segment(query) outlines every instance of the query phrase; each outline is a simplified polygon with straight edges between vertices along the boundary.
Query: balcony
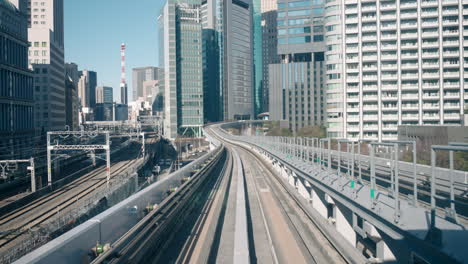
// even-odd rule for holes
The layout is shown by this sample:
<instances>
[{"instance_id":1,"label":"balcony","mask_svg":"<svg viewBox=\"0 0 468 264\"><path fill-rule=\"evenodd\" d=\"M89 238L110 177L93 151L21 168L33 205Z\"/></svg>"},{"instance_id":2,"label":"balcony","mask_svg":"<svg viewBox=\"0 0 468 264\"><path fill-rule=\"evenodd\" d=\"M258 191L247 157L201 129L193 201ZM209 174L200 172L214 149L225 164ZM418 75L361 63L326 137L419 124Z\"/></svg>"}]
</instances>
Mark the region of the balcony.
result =
<instances>
[{"instance_id":1,"label":"balcony","mask_svg":"<svg viewBox=\"0 0 468 264\"><path fill-rule=\"evenodd\" d=\"M345 8L345 14L356 14L358 13L358 9L356 8Z\"/></svg>"},{"instance_id":2,"label":"balcony","mask_svg":"<svg viewBox=\"0 0 468 264\"><path fill-rule=\"evenodd\" d=\"M458 61L454 62L455 61L446 61L446 63L445 61L443 65L445 69L446 68L459 68L460 65L459 65Z\"/></svg>"},{"instance_id":3,"label":"balcony","mask_svg":"<svg viewBox=\"0 0 468 264\"><path fill-rule=\"evenodd\" d=\"M398 125L393 124L391 125L383 125L382 127L382 131L397 131L398 129Z\"/></svg>"},{"instance_id":4,"label":"balcony","mask_svg":"<svg viewBox=\"0 0 468 264\"><path fill-rule=\"evenodd\" d=\"M459 57L459 51L457 50L455 51L444 51L443 54L444 57Z\"/></svg>"},{"instance_id":5,"label":"balcony","mask_svg":"<svg viewBox=\"0 0 468 264\"><path fill-rule=\"evenodd\" d=\"M398 120L398 115L396 114L382 114L382 120L385 121L391 121Z\"/></svg>"},{"instance_id":6,"label":"balcony","mask_svg":"<svg viewBox=\"0 0 468 264\"><path fill-rule=\"evenodd\" d=\"M418 24L416 23L401 23L400 26L401 29L414 29L418 27Z\"/></svg>"},{"instance_id":7,"label":"balcony","mask_svg":"<svg viewBox=\"0 0 468 264\"><path fill-rule=\"evenodd\" d=\"M439 114L435 114L436 113L432 114L423 114L423 120L438 120L440 119L440 115Z\"/></svg>"},{"instance_id":8,"label":"balcony","mask_svg":"<svg viewBox=\"0 0 468 264\"><path fill-rule=\"evenodd\" d=\"M361 19L362 22L371 22L376 21L376 16L372 16L366 15L367 16L362 16Z\"/></svg>"},{"instance_id":9,"label":"balcony","mask_svg":"<svg viewBox=\"0 0 468 264\"><path fill-rule=\"evenodd\" d=\"M423 2L422 0L421 6L424 7L437 7L438 5L438 0L424 0Z\"/></svg>"},{"instance_id":10,"label":"balcony","mask_svg":"<svg viewBox=\"0 0 468 264\"><path fill-rule=\"evenodd\" d=\"M362 41L372 41L376 42L377 40L377 36L373 34L374 35L362 35Z\"/></svg>"},{"instance_id":11,"label":"balcony","mask_svg":"<svg viewBox=\"0 0 468 264\"><path fill-rule=\"evenodd\" d=\"M347 102L352 103L359 103L359 96L355 96L351 97L348 96L346 100Z\"/></svg>"},{"instance_id":12,"label":"balcony","mask_svg":"<svg viewBox=\"0 0 468 264\"><path fill-rule=\"evenodd\" d=\"M381 65L381 69L388 70L397 70L397 64L393 63L392 64L388 63L382 63Z\"/></svg>"},{"instance_id":13,"label":"balcony","mask_svg":"<svg viewBox=\"0 0 468 264\"><path fill-rule=\"evenodd\" d=\"M444 72L443 75L444 78L459 78L460 76L460 72L456 71L457 72L448 71L450 72Z\"/></svg>"},{"instance_id":14,"label":"balcony","mask_svg":"<svg viewBox=\"0 0 468 264\"><path fill-rule=\"evenodd\" d=\"M443 8L442 13L442 15L458 15L458 8L451 8L449 9Z\"/></svg>"},{"instance_id":15,"label":"balcony","mask_svg":"<svg viewBox=\"0 0 468 264\"><path fill-rule=\"evenodd\" d=\"M442 30L443 36L458 36L459 32L459 30L444 30L443 32Z\"/></svg>"},{"instance_id":16,"label":"balcony","mask_svg":"<svg viewBox=\"0 0 468 264\"><path fill-rule=\"evenodd\" d=\"M439 57L439 53L437 52L423 52L423 57L426 58L437 58Z\"/></svg>"},{"instance_id":17,"label":"balcony","mask_svg":"<svg viewBox=\"0 0 468 264\"><path fill-rule=\"evenodd\" d=\"M376 11L376 7L375 4L362 4L361 6L361 10L362 12L371 11Z\"/></svg>"},{"instance_id":18,"label":"balcony","mask_svg":"<svg viewBox=\"0 0 468 264\"><path fill-rule=\"evenodd\" d=\"M377 26L366 26L362 27L362 32L376 32L377 28Z\"/></svg>"},{"instance_id":19,"label":"balcony","mask_svg":"<svg viewBox=\"0 0 468 264\"><path fill-rule=\"evenodd\" d=\"M417 8L417 1L413 1L413 2L400 3L400 8L403 9Z\"/></svg>"},{"instance_id":20,"label":"balcony","mask_svg":"<svg viewBox=\"0 0 468 264\"><path fill-rule=\"evenodd\" d=\"M445 110L450 109L458 109L460 108L460 104L458 103L444 103L444 108Z\"/></svg>"},{"instance_id":21,"label":"balcony","mask_svg":"<svg viewBox=\"0 0 468 264\"><path fill-rule=\"evenodd\" d=\"M389 4L385 3L386 4L382 3L380 7L380 10L383 11L388 10L392 10L396 9L396 4L388 3Z\"/></svg>"},{"instance_id":22,"label":"balcony","mask_svg":"<svg viewBox=\"0 0 468 264\"><path fill-rule=\"evenodd\" d=\"M416 63L404 63L406 64L401 64L403 70L412 69L418 69L418 66L420 66Z\"/></svg>"},{"instance_id":23,"label":"balcony","mask_svg":"<svg viewBox=\"0 0 468 264\"><path fill-rule=\"evenodd\" d=\"M398 101L398 97L396 96L382 96L381 99L382 102L394 102Z\"/></svg>"},{"instance_id":24,"label":"balcony","mask_svg":"<svg viewBox=\"0 0 468 264\"><path fill-rule=\"evenodd\" d=\"M423 99L426 100L437 100L441 99L439 97L439 93L424 93L423 95Z\"/></svg>"},{"instance_id":25,"label":"balcony","mask_svg":"<svg viewBox=\"0 0 468 264\"><path fill-rule=\"evenodd\" d=\"M439 34L438 30L434 31L426 31L421 33L421 36L424 38L428 38L433 37L431 38L436 38L440 35Z\"/></svg>"},{"instance_id":26,"label":"balcony","mask_svg":"<svg viewBox=\"0 0 468 264\"><path fill-rule=\"evenodd\" d=\"M411 50L418 46L417 41L416 42L412 42L402 43L400 47L401 47L402 50Z\"/></svg>"},{"instance_id":27,"label":"balcony","mask_svg":"<svg viewBox=\"0 0 468 264\"><path fill-rule=\"evenodd\" d=\"M393 84L395 85L382 85L381 88L382 91L397 91L398 89L398 88L397 84Z\"/></svg>"},{"instance_id":28,"label":"balcony","mask_svg":"<svg viewBox=\"0 0 468 264\"><path fill-rule=\"evenodd\" d=\"M395 111L398 110L398 105L396 104L383 104L382 106L382 110L386 111L391 110Z\"/></svg>"},{"instance_id":29,"label":"balcony","mask_svg":"<svg viewBox=\"0 0 468 264\"><path fill-rule=\"evenodd\" d=\"M423 105L423 109L428 110L438 110L439 108L439 104L437 103L424 103Z\"/></svg>"},{"instance_id":30,"label":"balcony","mask_svg":"<svg viewBox=\"0 0 468 264\"><path fill-rule=\"evenodd\" d=\"M401 53L401 58L404 59L417 59L418 57L418 53L416 52L412 53L404 52L406 53Z\"/></svg>"},{"instance_id":31,"label":"balcony","mask_svg":"<svg viewBox=\"0 0 468 264\"><path fill-rule=\"evenodd\" d=\"M460 97L460 93L452 92L447 92L445 93L444 94L444 99L459 99Z\"/></svg>"},{"instance_id":32,"label":"balcony","mask_svg":"<svg viewBox=\"0 0 468 264\"><path fill-rule=\"evenodd\" d=\"M416 39L418 38L418 34L415 32L413 33L404 33L400 35L402 39Z\"/></svg>"},{"instance_id":33,"label":"balcony","mask_svg":"<svg viewBox=\"0 0 468 264\"><path fill-rule=\"evenodd\" d=\"M421 14L421 17L438 17L439 14L438 11L428 11L424 12L424 10Z\"/></svg>"},{"instance_id":34,"label":"balcony","mask_svg":"<svg viewBox=\"0 0 468 264\"><path fill-rule=\"evenodd\" d=\"M378 131L378 125L364 125L363 128L364 131Z\"/></svg>"},{"instance_id":35,"label":"balcony","mask_svg":"<svg viewBox=\"0 0 468 264\"><path fill-rule=\"evenodd\" d=\"M382 80L397 80L397 76L398 78L397 74L391 74L393 75L387 74L382 74L381 77Z\"/></svg>"},{"instance_id":36,"label":"balcony","mask_svg":"<svg viewBox=\"0 0 468 264\"><path fill-rule=\"evenodd\" d=\"M443 26L456 26L460 23L458 23L459 21L455 19L448 20L447 18L447 20L443 20Z\"/></svg>"},{"instance_id":37,"label":"balcony","mask_svg":"<svg viewBox=\"0 0 468 264\"><path fill-rule=\"evenodd\" d=\"M416 10L409 10L413 12L401 12L400 14L400 18L416 18L418 14L417 14Z\"/></svg>"},{"instance_id":38,"label":"balcony","mask_svg":"<svg viewBox=\"0 0 468 264\"><path fill-rule=\"evenodd\" d=\"M378 95L376 94L374 95L366 95L362 97L363 101L367 101L365 102L372 101L378 101Z\"/></svg>"},{"instance_id":39,"label":"balcony","mask_svg":"<svg viewBox=\"0 0 468 264\"><path fill-rule=\"evenodd\" d=\"M460 118L460 114L456 113L447 113L449 114L444 114L443 117L444 120L459 120Z\"/></svg>"},{"instance_id":40,"label":"balcony","mask_svg":"<svg viewBox=\"0 0 468 264\"><path fill-rule=\"evenodd\" d=\"M409 73L407 74L401 74L401 79L404 80L417 80L419 77L417 73Z\"/></svg>"},{"instance_id":41,"label":"balcony","mask_svg":"<svg viewBox=\"0 0 468 264\"><path fill-rule=\"evenodd\" d=\"M438 79L440 77L439 72L423 72L422 77L426 79Z\"/></svg>"},{"instance_id":42,"label":"balcony","mask_svg":"<svg viewBox=\"0 0 468 264\"><path fill-rule=\"evenodd\" d=\"M364 55L366 56L362 56L362 61L377 61L377 55Z\"/></svg>"},{"instance_id":43,"label":"balcony","mask_svg":"<svg viewBox=\"0 0 468 264\"><path fill-rule=\"evenodd\" d=\"M378 115L368 115L364 114L363 116L363 120L366 121L373 121L378 120Z\"/></svg>"},{"instance_id":44,"label":"balcony","mask_svg":"<svg viewBox=\"0 0 468 264\"><path fill-rule=\"evenodd\" d=\"M436 21L424 21L426 22L422 22L421 25L424 28L431 28L435 27L434 28L438 27L438 22Z\"/></svg>"},{"instance_id":45,"label":"balcony","mask_svg":"<svg viewBox=\"0 0 468 264\"><path fill-rule=\"evenodd\" d=\"M423 83L422 88L425 90L432 90L436 89L436 90L440 89L439 84L437 83L433 84L435 83Z\"/></svg>"},{"instance_id":46,"label":"balcony","mask_svg":"<svg viewBox=\"0 0 468 264\"><path fill-rule=\"evenodd\" d=\"M405 84L401 85L401 89L404 90L408 91L411 90L419 90L418 84L417 83L415 84Z\"/></svg>"},{"instance_id":47,"label":"balcony","mask_svg":"<svg viewBox=\"0 0 468 264\"><path fill-rule=\"evenodd\" d=\"M389 40L396 40L397 36L396 34L381 34L381 39L382 41Z\"/></svg>"},{"instance_id":48,"label":"balcony","mask_svg":"<svg viewBox=\"0 0 468 264\"><path fill-rule=\"evenodd\" d=\"M350 126L352 125L348 125L347 128L348 131L351 132L359 132L360 130L359 125L355 126L356 125Z\"/></svg>"},{"instance_id":49,"label":"balcony","mask_svg":"<svg viewBox=\"0 0 468 264\"><path fill-rule=\"evenodd\" d=\"M458 82L444 82L443 87L446 88L458 88L460 87L460 83Z\"/></svg>"},{"instance_id":50,"label":"balcony","mask_svg":"<svg viewBox=\"0 0 468 264\"><path fill-rule=\"evenodd\" d=\"M396 57L397 59L397 54L381 54L381 60L389 60L394 61L395 59Z\"/></svg>"},{"instance_id":51,"label":"balcony","mask_svg":"<svg viewBox=\"0 0 468 264\"><path fill-rule=\"evenodd\" d=\"M363 105L363 110L365 111L374 110L374 111L378 110L378 108L377 104L369 104L367 105Z\"/></svg>"},{"instance_id":52,"label":"balcony","mask_svg":"<svg viewBox=\"0 0 468 264\"><path fill-rule=\"evenodd\" d=\"M363 75L362 78L363 81L377 81L377 75Z\"/></svg>"},{"instance_id":53,"label":"balcony","mask_svg":"<svg viewBox=\"0 0 468 264\"><path fill-rule=\"evenodd\" d=\"M405 110L415 110L419 109L419 104L415 103L413 104L402 104L402 109Z\"/></svg>"},{"instance_id":54,"label":"balcony","mask_svg":"<svg viewBox=\"0 0 468 264\"><path fill-rule=\"evenodd\" d=\"M410 121L419 120L419 115L417 114L402 114L402 119L406 121Z\"/></svg>"},{"instance_id":55,"label":"balcony","mask_svg":"<svg viewBox=\"0 0 468 264\"><path fill-rule=\"evenodd\" d=\"M439 42L437 41L424 41L423 39L422 46L424 48L435 48L439 47Z\"/></svg>"},{"instance_id":56,"label":"balcony","mask_svg":"<svg viewBox=\"0 0 468 264\"><path fill-rule=\"evenodd\" d=\"M384 30L396 30L396 23L393 23L389 24L381 24L381 29Z\"/></svg>"},{"instance_id":57,"label":"balcony","mask_svg":"<svg viewBox=\"0 0 468 264\"><path fill-rule=\"evenodd\" d=\"M376 72L377 70L377 66L375 65L371 66L363 66L362 71L367 73L370 72Z\"/></svg>"},{"instance_id":58,"label":"balcony","mask_svg":"<svg viewBox=\"0 0 468 264\"><path fill-rule=\"evenodd\" d=\"M358 37L348 37L350 38L346 38L346 43L358 43L359 41Z\"/></svg>"},{"instance_id":59,"label":"balcony","mask_svg":"<svg viewBox=\"0 0 468 264\"><path fill-rule=\"evenodd\" d=\"M363 85L362 88L363 91L376 91L378 90L378 86L376 85Z\"/></svg>"},{"instance_id":60,"label":"balcony","mask_svg":"<svg viewBox=\"0 0 468 264\"><path fill-rule=\"evenodd\" d=\"M458 47L459 45L459 41L457 40L453 40L451 41L443 41L443 47Z\"/></svg>"},{"instance_id":61,"label":"balcony","mask_svg":"<svg viewBox=\"0 0 468 264\"><path fill-rule=\"evenodd\" d=\"M396 14L384 14L380 16L381 21L394 20L396 20L397 17Z\"/></svg>"},{"instance_id":62,"label":"balcony","mask_svg":"<svg viewBox=\"0 0 468 264\"><path fill-rule=\"evenodd\" d=\"M419 99L419 95L416 93L412 93L410 94L402 94L401 98L403 99L401 100L417 100Z\"/></svg>"}]
</instances>

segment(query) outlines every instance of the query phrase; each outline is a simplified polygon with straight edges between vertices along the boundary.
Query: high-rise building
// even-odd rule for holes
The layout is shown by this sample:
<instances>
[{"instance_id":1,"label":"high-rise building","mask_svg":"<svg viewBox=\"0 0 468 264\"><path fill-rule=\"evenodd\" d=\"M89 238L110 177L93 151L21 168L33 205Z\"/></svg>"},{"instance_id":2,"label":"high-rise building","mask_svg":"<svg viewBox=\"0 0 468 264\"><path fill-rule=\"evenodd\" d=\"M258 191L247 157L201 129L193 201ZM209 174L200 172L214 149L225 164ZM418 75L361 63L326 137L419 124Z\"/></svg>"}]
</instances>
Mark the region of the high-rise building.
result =
<instances>
[{"instance_id":1,"label":"high-rise building","mask_svg":"<svg viewBox=\"0 0 468 264\"><path fill-rule=\"evenodd\" d=\"M63 129L65 124L65 80L64 57L64 31L63 0L28 0L28 7L29 24L28 37L30 43L29 54L29 64L35 73L35 88L34 92L35 100L35 128L45 130Z\"/></svg>"},{"instance_id":2,"label":"high-rise building","mask_svg":"<svg viewBox=\"0 0 468 264\"><path fill-rule=\"evenodd\" d=\"M202 71L202 30L200 14L201 0L168 0L164 6L158 19L160 28L160 61L164 68L163 87L165 95L164 120L164 134L171 138L175 138L177 134L188 135L201 136L203 123L203 94Z\"/></svg>"},{"instance_id":3,"label":"high-rise building","mask_svg":"<svg viewBox=\"0 0 468 264\"><path fill-rule=\"evenodd\" d=\"M254 70L253 55L254 45L252 27L253 29L253 18L252 20L253 9L252 0L236 0L224 2L222 18L223 18L223 43L222 41L223 48L221 56L224 58L222 75L221 79L224 84L222 89L224 118L225 120L240 119L254 119Z\"/></svg>"},{"instance_id":4,"label":"high-rise building","mask_svg":"<svg viewBox=\"0 0 468 264\"><path fill-rule=\"evenodd\" d=\"M65 65L66 77L65 81L66 95L66 123L70 128L70 129L74 130L78 129L79 123L79 110L80 104L78 94L78 89L79 75L78 66L74 63L66 63Z\"/></svg>"},{"instance_id":5,"label":"high-rise building","mask_svg":"<svg viewBox=\"0 0 468 264\"><path fill-rule=\"evenodd\" d=\"M377 1L344 1L343 16L343 58L345 66L343 84L345 88L344 107L345 120L344 127L347 138L355 140L360 138L376 140L390 140L397 139L397 129L399 125L457 125L461 123L464 107L468 102L468 80L464 66L468 59L468 53L464 48L468 34L463 25L468 19L464 15L467 10L464 0L440 1L404 0L398 1L375 0Z\"/></svg>"},{"instance_id":6,"label":"high-rise building","mask_svg":"<svg viewBox=\"0 0 468 264\"><path fill-rule=\"evenodd\" d=\"M112 87L102 86L97 86L96 89L96 103L113 103L113 89Z\"/></svg>"},{"instance_id":7,"label":"high-rise building","mask_svg":"<svg viewBox=\"0 0 468 264\"><path fill-rule=\"evenodd\" d=\"M217 122L223 120L222 94L221 87L222 87L220 65L221 61L219 42L219 40L222 34L217 30L216 5L216 1L212 0L202 2L201 11L203 44L203 66L204 116L205 122Z\"/></svg>"},{"instance_id":8,"label":"high-rise building","mask_svg":"<svg viewBox=\"0 0 468 264\"><path fill-rule=\"evenodd\" d=\"M158 71L159 71L157 67L147 66L149 67L145 67L133 68L132 71L132 80L133 98L131 98L135 101L138 99L144 98L144 94L145 92L143 87L143 83L146 81L151 81L158 80Z\"/></svg>"},{"instance_id":9,"label":"high-rise building","mask_svg":"<svg viewBox=\"0 0 468 264\"><path fill-rule=\"evenodd\" d=\"M326 98L326 118L327 136L334 138L343 138L344 136L343 130L344 106L343 98L344 92L344 87L342 83L343 72L342 57L342 13L342 0L329 0L325 2L324 32L326 47L325 56L326 72L324 95Z\"/></svg>"},{"instance_id":10,"label":"high-rise building","mask_svg":"<svg viewBox=\"0 0 468 264\"><path fill-rule=\"evenodd\" d=\"M78 88L78 92L82 107L90 108L94 108L96 101L97 74L96 72L87 70L83 70L79 72L80 79L79 80Z\"/></svg>"},{"instance_id":11,"label":"high-rise building","mask_svg":"<svg viewBox=\"0 0 468 264\"><path fill-rule=\"evenodd\" d=\"M261 96L262 112L269 112L269 65L272 64L279 63L281 57L278 55L277 44L277 0L261 0L261 14L262 54L262 92Z\"/></svg>"},{"instance_id":12,"label":"high-rise building","mask_svg":"<svg viewBox=\"0 0 468 264\"><path fill-rule=\"evenodd\" d=\"M263 107L262 100L264 83L263 80L263 46L262 38L263 40L262 27L262 5L261 0L252 0L252 21L253 47L254 79L253 98L254 110L254 114L253 118L256 118L258 114L263 113Z\"/></svg>"},{"instance_id":13,"label":"high-rise building","mask_svg":"<svg viewBox=\"0 0 468 264\"><path fill-rule=\"evenodd\" d=\"M28 40L27 27L28 23L25 5L21 5L16 1L14 4L6 0L0 1L0 115L0 159L6 159L29 158L32 153L31 147L35 145L33 141L34 135L34 114L33 91L33 74L28 68Z\"/></svg>"},{"instance_id":14,"label":"high-rise building","mask_svg":"<svg viewBox=\"0 0 468 264\"><path fill-rule=\"evenodd\" d=\"M323 1L300 1L278 0L278 17L277 21L278 31L278 53L280 57L280 64L269 64L269 98L270 106L270 120L284 120L288 121L290 129L295 132L299 129L306 126L323 125L325 120L324 107L325 103L323 91L325 71L324 53L325 49L324 36L324 8Z\"/></svg>"}]
</instances>

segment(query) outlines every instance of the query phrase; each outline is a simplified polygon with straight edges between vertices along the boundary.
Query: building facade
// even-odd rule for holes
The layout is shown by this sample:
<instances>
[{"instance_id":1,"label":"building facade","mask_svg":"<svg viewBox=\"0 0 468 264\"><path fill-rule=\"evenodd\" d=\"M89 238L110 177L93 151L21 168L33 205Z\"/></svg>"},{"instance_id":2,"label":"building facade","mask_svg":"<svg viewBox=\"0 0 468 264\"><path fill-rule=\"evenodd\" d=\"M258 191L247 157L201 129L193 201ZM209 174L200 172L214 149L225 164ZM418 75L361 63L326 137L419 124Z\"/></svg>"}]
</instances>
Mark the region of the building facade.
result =
<instances>
[{"instance_id":1,"label":"building facade","mask_svg":"<svg viewBox=\"0 0 468 264\"><path fill-rule=\"evenodd\" d=\"M133 100L135 101L138 99L144 98L146 96L144 95L145 91L143 85L144 81L151 81L158 80L158 75L159 69L156 67L149 66L147 67L132 68L132 78Z\"/></svg>"},{"instance_id":2,"label":"building facade","mask_svg":"<svg viewBox=\"0 0 468 264\"><path fill-rule=\"evenodd\" d=\"M28 13L29 21L28 38L30 43L29 52L29 64L35 73L35 87L34 91L35 107L35 128L43 131L64 129L66 119L65 114L65 80L64 57L64 29L63 0L28 0Z\"/></svg>"},{"instance_id":3,"label":"building facade","mask_svg":"<svg viewBox=\"0 0 468 264\"><path fill-rule=\"evenodd\" d=\"M223 64L222 78L223 85L222 87L224 120L246 120L254 118L254 74L255 70L254 65L253 18L253 6L251 0L234 0L224 2L222 18L223 18L223 41L219 44L224 46L221 55L224 59Z\"/></svg>"},{"instance_id":4,"label":"building facade","mask_svg":"<svg viewBox=\"0 0 468 264\"><path fill-rule=\"evenodd\" d=\"M96 89L96 103L113 103L113 89L112 87L102 86L97 86Z\"/></svg>"},{"instance_id":5,"label":"building facade","mask_svg":"<svg viewBox=\"0 0 468 264\"><path fill-rule=\"evenodd\" d=\"M96 101L97 74L96 72L87 70L83 70L79 72L80 79L79 80L78 89L79 97L81 102L81 106L83 107L90 108L94 108Z\"/></svg>"},{"instance_id":6,"label":"building facade","mask_svg":"<svg viewBox=\"0 0 468 264\"><path fill-rule=\"evenodd\" d=\"M294 133L303 127L309 126L323 125L326 120L324 92L325 62L324 54L325 50L324 31L324 1L300 1L278 0L277 24L278 40L278 53L280 57L280 63L269 65L269 100L270 108L270 120L287 120L290 128Z\"/></svg>"},{"instance_id":7,"label":"building facade","mask_svg":"<svg viewBox=\"0 0 468 264\"><path fill-rule=\"evenodd\" d=\"M79 75L78 66L74 63L66 63L65 65L66 77L65 81L66 95L66 124L69 128L73 130L77 130L79 126L79 114L80 104L78 94L78 89Z\"/></svg>"},{"instance_id":8,"label":"building facade","mask_svg":"<svg viewBox=\"0 0 468 264\"><path fill-rule=\"evenodd\" d=\"M26 6L20 5L16 1L14 6L14 4L6 0L0 1L0 26L0 159L16 159L29 158L32 153L32 148L34 145L34 131L33 74L28 68L28 36L27 31L28 23L26 11Z\"/></svg>"},{"instance_id":9,"label":"building facade","mask_svg":"<svg viewBox=\"0 0 468 264\"><path fill-rule=\"evenodd\" d=\"M262 56L262 92L261 96L262 112L269 112L269 65L279 63L280 59L277 48L278 43L277 36L277 0L261 0L261 12Z\"/></svg>"},{"instance_id":10,"label":"building facade","mask_svg":"<svg viewBox=\"0 0 468 264\"><path fill-rule=\"evenodd\" d=\"M459 125L462 121L463 110L468 101L468 79L464 67L468 60L468 53L464 48L468 34L463 25L468 19L463 15L468 9L462 0L444 1L420 1L412 0L390 1L377 0L375 1L344 1L343 16L343 34L344 38L343 57L345 65L343 83L345 90L344 107L345 119L344 128L348 139L357 139L390 140L397 139L397 130L399 125Z\"/></svg>"},{"instance_id":11,"label":"building facade","mask_svg":"<svg viewBox=\"0 0 468 264\"><path fill-rule=\"evenodd\" d=\"M160 60L164 69L164 84L162 84L164 91L164 134L171 138L175 138L178 134L183 135L188 135L201 136L203 124L203 101L202 46L201 0L168 0L163 8L159 19L160 45Z\"/></svg>"}]
</instances>

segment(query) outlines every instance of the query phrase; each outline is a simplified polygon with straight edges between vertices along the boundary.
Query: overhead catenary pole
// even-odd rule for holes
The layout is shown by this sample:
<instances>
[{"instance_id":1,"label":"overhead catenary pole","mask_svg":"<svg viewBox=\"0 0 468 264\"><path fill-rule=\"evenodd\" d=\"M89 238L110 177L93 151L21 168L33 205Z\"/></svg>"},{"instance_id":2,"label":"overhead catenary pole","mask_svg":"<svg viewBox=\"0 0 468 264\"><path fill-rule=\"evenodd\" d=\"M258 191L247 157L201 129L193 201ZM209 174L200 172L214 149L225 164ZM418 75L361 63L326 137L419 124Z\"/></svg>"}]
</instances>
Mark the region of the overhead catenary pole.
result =
<instances>
[{"instance_id":1,"label":"overhead catenary pole","mask_svg":"<svg viewBox=\"0 0 468 264\"><path fill-rule=\"evenodd\" d=\"M52 146L50 146L50 132L48 132L47 135L47 169L48 181L48 185L49 187L52 183L51 165L51 152Z\"/></svg>"}]
</instances>

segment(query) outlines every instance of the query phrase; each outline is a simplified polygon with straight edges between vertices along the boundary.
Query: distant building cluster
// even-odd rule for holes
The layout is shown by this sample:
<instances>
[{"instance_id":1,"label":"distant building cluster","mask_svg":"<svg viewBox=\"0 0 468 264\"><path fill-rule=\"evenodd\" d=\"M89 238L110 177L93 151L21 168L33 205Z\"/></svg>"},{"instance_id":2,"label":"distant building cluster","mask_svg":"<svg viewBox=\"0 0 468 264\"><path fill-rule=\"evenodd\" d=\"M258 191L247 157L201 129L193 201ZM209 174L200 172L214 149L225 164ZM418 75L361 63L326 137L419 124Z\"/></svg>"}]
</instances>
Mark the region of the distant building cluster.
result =
<instances>
[{"instance_id":1,"label":"distant building cluster","mask_svg":"<svg viewBox=\"0 0 468 264\"><path fill-rule=\"evenodd\" d=\"M464 27L468 7L460 0L445 1L427 0L387 0L365 1L335 0L167 0L158 17L159 51L159 67L149 66L132 69L131 102L127 98L127 83L125 79L125 44L121 44L121 103L115 103L113 87L98 84L96 71L79 68L75 63L64 63L64 23L63 0L1 0L0 5L0 22L0 152L14 155L28 152L37 137L49 130L76 129L85 121L138 119L140 115L157 115L164 119L163 131L167 137L188 136L201 136L203 124L210 122L267 118L285 123L293 134L308 126L326 127L328 137L350 139L387 140L398 139L398 126L465 126L468 101L468 78L465 72L468 55L464 48L468 34Z\"/></svg>"}]
</instances>

